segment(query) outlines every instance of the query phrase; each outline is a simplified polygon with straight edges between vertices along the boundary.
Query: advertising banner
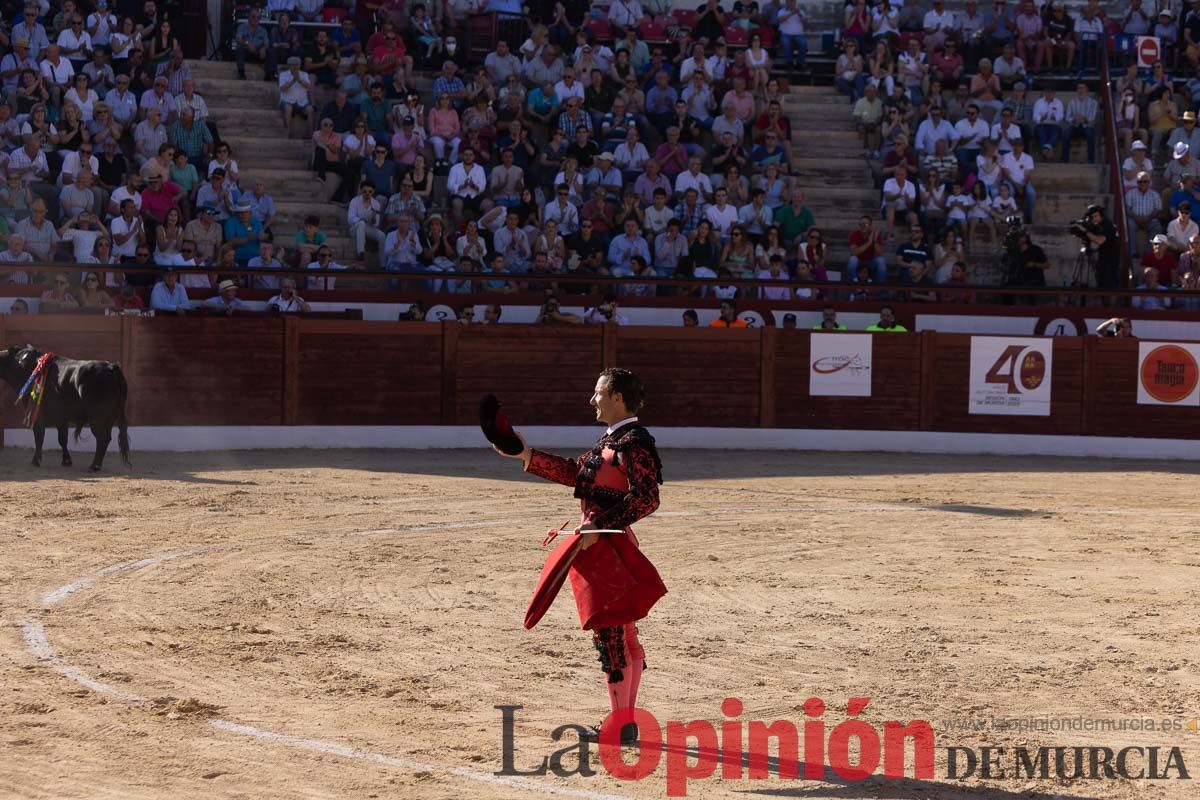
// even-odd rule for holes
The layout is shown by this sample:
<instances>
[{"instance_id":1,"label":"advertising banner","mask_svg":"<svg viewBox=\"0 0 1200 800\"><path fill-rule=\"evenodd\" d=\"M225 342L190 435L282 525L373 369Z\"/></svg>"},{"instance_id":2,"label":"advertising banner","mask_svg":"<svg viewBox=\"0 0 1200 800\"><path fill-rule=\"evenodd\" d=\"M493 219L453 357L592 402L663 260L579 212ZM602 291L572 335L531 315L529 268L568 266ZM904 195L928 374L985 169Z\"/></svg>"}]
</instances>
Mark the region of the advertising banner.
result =
<instances>
[{"instance_id":1,"label":"advertising banner","mask_svg":"<svg viewBox=\"0 0 1200 800\"><path fill-rule=\"evenodd\" d=\"M810 396L871 396L873 335L869 334L828 334L814 333L811 337L810 366Z\"/></svg>"},{"instance_id":2,"label":"advertising banner","mask_svg":"<svg viewBox=\"0 0 1200 800\"><path fill-rule=\"evenodd\" d=\"M1052 339L1044 339L976 336L971 339L970 375L968 401L970 414L1049 416L1051 411Z\"/></svg>"},{"instance_id":3,"label":"advertising banner","mask_svg":"<svg viewBox=\"0 0 1200 800\"><path fill-rule=\"evenodd\" d=\"M1200 406L1200 344L1140 341L1139 347L1137 404L1187 406Z\"/></svg>"}]
</instances>

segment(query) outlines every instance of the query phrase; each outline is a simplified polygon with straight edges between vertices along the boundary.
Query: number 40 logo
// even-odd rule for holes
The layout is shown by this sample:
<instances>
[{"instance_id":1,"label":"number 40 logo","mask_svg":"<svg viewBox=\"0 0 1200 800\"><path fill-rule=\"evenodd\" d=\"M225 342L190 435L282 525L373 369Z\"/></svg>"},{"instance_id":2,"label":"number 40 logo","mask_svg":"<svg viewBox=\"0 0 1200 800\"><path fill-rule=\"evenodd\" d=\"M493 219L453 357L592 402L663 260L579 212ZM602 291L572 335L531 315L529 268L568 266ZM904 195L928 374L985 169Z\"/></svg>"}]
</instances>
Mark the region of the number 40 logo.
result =
<instances>
[{"instance_id":1,"label":"number 40 logo","mask_svg":"<svg viewBox=\"0 0 1200 800\"><path fill-rule=\"evenodd\" d=\"M1007 394L1019 395L1037 390L1046 379L1046 359L1040 351L1032 347L1024 345L1008 345L988 370L985 377L987 383L1005 385Z\"/></svg>"}]
</instances>

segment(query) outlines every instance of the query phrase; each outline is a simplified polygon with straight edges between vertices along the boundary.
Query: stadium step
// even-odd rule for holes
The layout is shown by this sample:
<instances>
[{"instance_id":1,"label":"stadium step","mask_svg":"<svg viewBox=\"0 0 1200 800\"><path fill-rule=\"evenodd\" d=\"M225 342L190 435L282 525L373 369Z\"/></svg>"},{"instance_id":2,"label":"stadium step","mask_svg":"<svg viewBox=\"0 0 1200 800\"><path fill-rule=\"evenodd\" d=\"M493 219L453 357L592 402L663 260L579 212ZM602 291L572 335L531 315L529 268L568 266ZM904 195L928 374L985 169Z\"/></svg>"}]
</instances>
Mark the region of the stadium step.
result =
<instances>
[{"instance_id":1,"label":"stadium step","mask_svg":"<svg viewBox=\"0 0 1200 800\"><path fill-rule=\"evenodd\" d=\"M282 135L284 129L281 115L273 102L268 105L258 105L254 107L240 107L229 105L222 101L208 100L210 112L219 120L236 120L236 124L244 129L260 131L268 135Z\"/></svg>"},{"instance_id":2,"label":"stadium step","mask_svg":"<svg viewBox=\"0 0 1200 800\"><path fill-rule=\"evenodd\" d=\"M340 204L321 201L314 198L304 199L286 197L282 198L276 196L277 217L281 223L291 223L300 226L307 215L315 215L319 217L322 230L335 229L340 230L344 227L346 218L346 207Z\"/></svg>"},{"instance_id":3,"label":"stadium step","mask_svg":"<svg viewBox=\"0 0 1200 800\"><path fill-rule=\"evenodd\" d=\"M249 136L239 133L227 135L223 134L223 139L231 143L232 150L241 157L250 157L286 158L293 159L298 163L306 163L311 154L311 143L307 140L268 136ZM277 133L282 133L282 127L279 126Z\"/></svg>"},{"instance_id":4,"label":"stadium step","mask_svg":"<svg viewBox=\"0 0 1200 800\"><path fill-rule=\"evenodd\" d=\"M274 107L278 99L278 89L274 82L238 80L233 75L220 78L196 78L197 92L204 96L207 102L220 104L224 106L241 106L243 102L250 106L256 104Z\"/></svg>"}]
</instances>

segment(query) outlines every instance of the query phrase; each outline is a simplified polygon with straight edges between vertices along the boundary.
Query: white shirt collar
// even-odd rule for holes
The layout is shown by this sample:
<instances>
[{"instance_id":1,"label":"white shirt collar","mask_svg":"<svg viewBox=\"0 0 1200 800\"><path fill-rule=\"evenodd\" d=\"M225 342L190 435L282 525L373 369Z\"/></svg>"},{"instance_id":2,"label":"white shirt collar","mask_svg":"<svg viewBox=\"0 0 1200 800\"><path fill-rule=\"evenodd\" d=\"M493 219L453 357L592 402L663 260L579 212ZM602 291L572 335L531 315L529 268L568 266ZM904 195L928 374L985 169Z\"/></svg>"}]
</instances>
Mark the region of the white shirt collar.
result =
<instances>
[{"instance_id":1,"label":"white shirt collar","mask_svg":"<svg viewBox=\"0 0 1200 800\"><path fill-rule=\"evenodd\" d=\"M606 431L606 435L611 435L616 430L628 424L638 421L638 417L635 415L622 420L615 424L608 427Z\"/></svg>"}]
</instances>

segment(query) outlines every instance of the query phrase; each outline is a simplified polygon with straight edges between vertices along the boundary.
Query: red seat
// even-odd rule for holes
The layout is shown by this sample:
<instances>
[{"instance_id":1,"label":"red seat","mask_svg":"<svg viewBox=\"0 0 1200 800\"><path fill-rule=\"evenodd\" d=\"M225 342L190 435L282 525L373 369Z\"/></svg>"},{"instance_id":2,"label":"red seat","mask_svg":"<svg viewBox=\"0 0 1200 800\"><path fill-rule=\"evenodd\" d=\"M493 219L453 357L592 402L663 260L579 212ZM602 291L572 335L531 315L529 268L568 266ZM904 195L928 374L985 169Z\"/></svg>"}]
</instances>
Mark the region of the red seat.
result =
<instances>
[{"instance_id":1,"label":"red seat","mask_svg":"<svg viewBox=\"0 0 1200 800\"><path fill-rule=\"evenodd\" d=\"M672 11L672 15L677 21L679 25L691 29L695 29L698 21L698 15L695 10L687 9L676 9Z\"/></svg>"},{"instance_id":2,"label":"red seat","mask_svg":"<svg viewBox=\"0 0 1200 800\"><path fill-rule=\"evenodd\" d=\"M324 7L321 11L322 20L326 23L333 24L340 24L341 20L348 14L348 9L337 7Z\"/></svg>"},{"instance_id":3,"label":"red seat","mask_svg":"<svg viewBox=\"0 0 1200 800\"><path fill-rule=\"evenodd\" d=\"M663 42L667 41L666 28L666 23L663 17L653 21L649 16L644 16L639 23L638 29L640 35L643 40L651 42Z\"/></svg>"},{"instance_id":4,"label":"red seat","mask_svg":"<svg viewBox=\"0 0 1200 800\"><path fill-rule=\"evenodd\" d=\"M768 48L774 45L775 41L775 29L768 27L758 27L755 32L760 36L763 47Z\"/></svg>"},{"instance_id":5,"label":"red seat","mask_svg":"<svg viewBox=\"0 0 1200 800\"><path fill-rule=\"evenodd\" d=\"M727 26L724 32L724 37L727 45L733 47L744 47L748 45L749 41L749 33L744 29L739 27Z\"/></svg>"},{"instance_id":6,"label":"red seat","mask_svg":"<svg viewBox=\"0 0 1200 800\"><path fill-rule=\"evenodd\" d=\"M592 19L587 24L589 31L596 40L601 41L608 41L612 39L612 34L611 25L608 19Z\"/></svg>"}]
</instances>

